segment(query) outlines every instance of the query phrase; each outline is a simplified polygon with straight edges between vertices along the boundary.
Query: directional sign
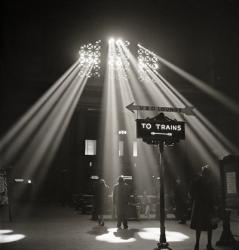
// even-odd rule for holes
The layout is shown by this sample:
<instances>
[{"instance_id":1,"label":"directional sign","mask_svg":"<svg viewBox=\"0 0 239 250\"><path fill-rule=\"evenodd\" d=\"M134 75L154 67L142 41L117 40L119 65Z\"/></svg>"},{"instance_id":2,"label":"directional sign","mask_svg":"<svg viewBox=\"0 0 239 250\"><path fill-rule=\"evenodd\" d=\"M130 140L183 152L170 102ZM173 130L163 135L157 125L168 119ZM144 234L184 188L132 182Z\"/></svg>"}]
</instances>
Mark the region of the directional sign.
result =
<instances>
[{"instance_id":1,"label":"directional sign","mask_svg":"<svg viewBox=\"0 0 239 250\"><path fill-rule=\"evenodd\" d=\"M151 135L160 135L171 136L174 134L170 133L165 133L155 132L151 132Z\"/></svg>"},{"instance_id":2,"label":"directional sign","mask_svg":"<svg viewBox=\"0 0 239 250\"><path fill-rule=\"evenodd\" d=\"M181 121L172 120L168 120L146 119L136 119L137 127L137 138L143 138L143 140L149 142L147 143L156 144L159 142L173 143L177 142L182 139L185 139L185 123Z\"/></svg>"},{"instance_id":3,"label":"directional sign","mask_svg":"<svg viewBox=\"0 0 239 250\"><path fill-rule=\"evenodd\" d=\"M132 112L134 113L134 110L154 111L167 112L172 112L183 113L187 115L193 115L193 111L192 113L193 107L186 106L185 108L168 107L164 107L148 106L138 105L134 105L134 102L133 102L127 106L125 107L128 109Z\"/></svg>"}]
</instances>

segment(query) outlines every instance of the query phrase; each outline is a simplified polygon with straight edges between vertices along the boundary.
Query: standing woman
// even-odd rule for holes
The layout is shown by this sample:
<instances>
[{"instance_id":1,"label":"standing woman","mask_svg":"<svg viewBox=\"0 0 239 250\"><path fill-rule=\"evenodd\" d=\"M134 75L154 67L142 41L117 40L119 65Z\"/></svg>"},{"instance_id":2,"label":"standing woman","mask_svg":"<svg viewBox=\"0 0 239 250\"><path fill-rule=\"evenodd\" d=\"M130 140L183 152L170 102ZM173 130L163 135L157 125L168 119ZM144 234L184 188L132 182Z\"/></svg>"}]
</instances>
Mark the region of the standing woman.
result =
<instances>
[{"instance_id":1,"label":"standing woman","mask_svg":"<svg viewBox=\"0 0 239 250\"><path fill-rule=\"evenodd\" d=\"M192 182L191 195L193 202L191 221L191 228L196 230L196 239L195 250L199 250L199 243L200 239L201 231L207 231L208 239L207 250L214 250L211 243L212 239L212 230L218 227L216 224L212 224L212 219L214 214L216 202L215 184L213 181L212 171L208 165L202 167L202 171L200 176Z\"/></svg>"},{"instance_id":2,"label":"standing woman","mask_svg":"<svg viewBox=\"0 0 239 250\"><path fill-rule=\"evenodd\" d=\"M101 178L97 186L96 193L96 197L95 201L96 201L95 211L97 215L98 223L100 226L104 226L104 216L103 216L105 212L105 207L106 203L105 202L108 196L109 192L109 187L105 182L105 180Z\"/></svg>"}]
</instances>

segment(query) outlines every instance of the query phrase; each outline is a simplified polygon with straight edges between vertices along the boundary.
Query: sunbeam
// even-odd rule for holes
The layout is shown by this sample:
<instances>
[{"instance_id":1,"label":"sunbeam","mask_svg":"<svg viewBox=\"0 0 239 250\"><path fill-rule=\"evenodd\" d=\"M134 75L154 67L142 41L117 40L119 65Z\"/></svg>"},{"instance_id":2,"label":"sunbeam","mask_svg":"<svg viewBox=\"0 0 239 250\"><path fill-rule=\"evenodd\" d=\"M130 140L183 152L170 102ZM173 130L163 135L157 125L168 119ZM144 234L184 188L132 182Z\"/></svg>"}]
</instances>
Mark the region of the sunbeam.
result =
<instances>
[{"instance_id":1,"label":"sunbeam","mask_svg":"<svg viewBox=\"0 0 239 250\"><path fill-rule=\"evenodd\" d=\"M228 97L223 94L215 89L214 89L204 82L192 75L173 64L146 48L139 44L138 45L138 46L157 58L161 63L165 65L185 79L203 91L211 97L213 98L224 105L232 111L238 115L239 113L239 105Z\"/></svg>"}]
</instances>

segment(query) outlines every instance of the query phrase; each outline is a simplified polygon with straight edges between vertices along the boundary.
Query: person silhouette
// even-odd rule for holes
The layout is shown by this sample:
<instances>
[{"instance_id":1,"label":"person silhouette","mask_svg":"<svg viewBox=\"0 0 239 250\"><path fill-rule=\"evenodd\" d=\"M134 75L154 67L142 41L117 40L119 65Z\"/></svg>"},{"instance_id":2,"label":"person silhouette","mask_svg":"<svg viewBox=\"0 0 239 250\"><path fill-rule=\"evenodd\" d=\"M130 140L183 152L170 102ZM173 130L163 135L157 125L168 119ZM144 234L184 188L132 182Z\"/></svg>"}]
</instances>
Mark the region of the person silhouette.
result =
<instances>
[{"instance_id":1,"label":"person silhouette","mask_svg":"<svg viewBox=\"0 0 239 250\"><path fill-rule=\"evenodd\" d=\"M96 194L95 201L95 210L96 216L98 220L98 224L101 226L104 226L104 218L105 206L105 202L107 198L107 196L109 192L109 187L105 182L105 180L101 178L98 183L97 186L95 196Z\"/></svg>"},{"instance_id":2,"label":"person silhouette","mask_svg":"<svg viewBox=\"0 0 239 250\"><path fill-rule=\"evenodd\" d=\"M208 239L207 250L213 250L212 243L212 230L218 226L212 223L212 219L214 214L214 210L216 203L216 193L214 187L212 171L208 165L202 167L201 176L198 176L192 183L190 192L193 202L191 218L191 228L196 230L196 239L195 250L199 250L199 246L200 236L202 231L207 231Z\"/></svg>"},{"instance_id":3,"label":"person silhouette","mask_svg":"<svg viewBox=\"0 0 239 250\"><path fill-rule=\"evenodd\" d=\"M187 213L188 195L188 191L185 183L182 179L178 178L177 177L175 184L174 192L175 194L176 215L176 219L179 220L180 225L181 224L185 224L187 220Z\"/></svg>"},{"instance_id":4,"label":"person silhouette","mask_svg":"<svg viewBox=\"0 0 239 250\"><path fill-rule=\"evenodd\" d=\"M127 229L128 227L127 215L129 198L129 193L128 186L124 181L123 176L120 176L118 179L118 183L114 186L113 195L113 204L116 208L117 214L117 228L120 229L121 229L121 223L123 223L124 229Z\"/></svg>"},{"instance_id":5,"label":"person silhouette","mask_svg":"<svg viewBox=\"0 0 239 250\"><path fill-rule=\"evenodd\" d=\"M150 217L150 204L151 206L150 197L148 195L146 190L144 190L143 193L143 197L142 202L144 210L144 213L145 217L149 219Z\"/></svg>"}]
</instances>

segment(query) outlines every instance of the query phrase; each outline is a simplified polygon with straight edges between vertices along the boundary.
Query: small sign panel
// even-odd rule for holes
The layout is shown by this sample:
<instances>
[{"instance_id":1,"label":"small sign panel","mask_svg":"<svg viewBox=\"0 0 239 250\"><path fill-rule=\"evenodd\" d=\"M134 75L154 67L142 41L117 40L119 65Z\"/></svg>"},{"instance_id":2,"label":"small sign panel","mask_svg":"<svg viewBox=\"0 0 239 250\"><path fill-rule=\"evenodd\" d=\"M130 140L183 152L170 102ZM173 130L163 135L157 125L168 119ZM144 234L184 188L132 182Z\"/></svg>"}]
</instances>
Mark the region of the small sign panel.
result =
<instances>
[{"instance_id":1,"label":"small sign panel","mask_svg":"<svg viewBox=\"0 0 239 250\"><path fill-rule=\"evenodd\" d=\"M227 172L226 175L226 180L227 194L237 194L237 189L236 176L236 172Z\"/></svg>"},{"instance_id":2,"label":"small sign panel","mask_svg":"<svg viewBox=\"0 0 239 250\"><path fill-rule=\"evenodd\" d=\"M138 105L134 105L134 102L125 107L128 109L132 112L134 113L134 110L141 111L153 111L168 112L172 112L183 113L187 115L193 115L193 107L186 106L185 108L169 107L164 107L150 106Z\"/></svg>"},{"instance_id":3,"label":"small sign panel","mask_svg":"<svg viewBox=\"0 0 239 250\"><path fill-rule=\"evenodd\" d=\"M177 141L183 139L185 139L185 123L180 121L155 121L144 119L138 119L136 120L137 124L137 138L146 138L154 140L171 141Z\"/></svg>"},{"instance_id":4,"label":"small sign panel","mask_svg":"<svg viewBox=\"0 0 239 250\"><path fill-rule=\"evenodd\" d=\"M228 155L221 160L221 177L224 184L224 189L223 191L225 195L225 202L226 208L234 209L239 207L239 156L233 155Z\"/></svg>"}]
</instances>

